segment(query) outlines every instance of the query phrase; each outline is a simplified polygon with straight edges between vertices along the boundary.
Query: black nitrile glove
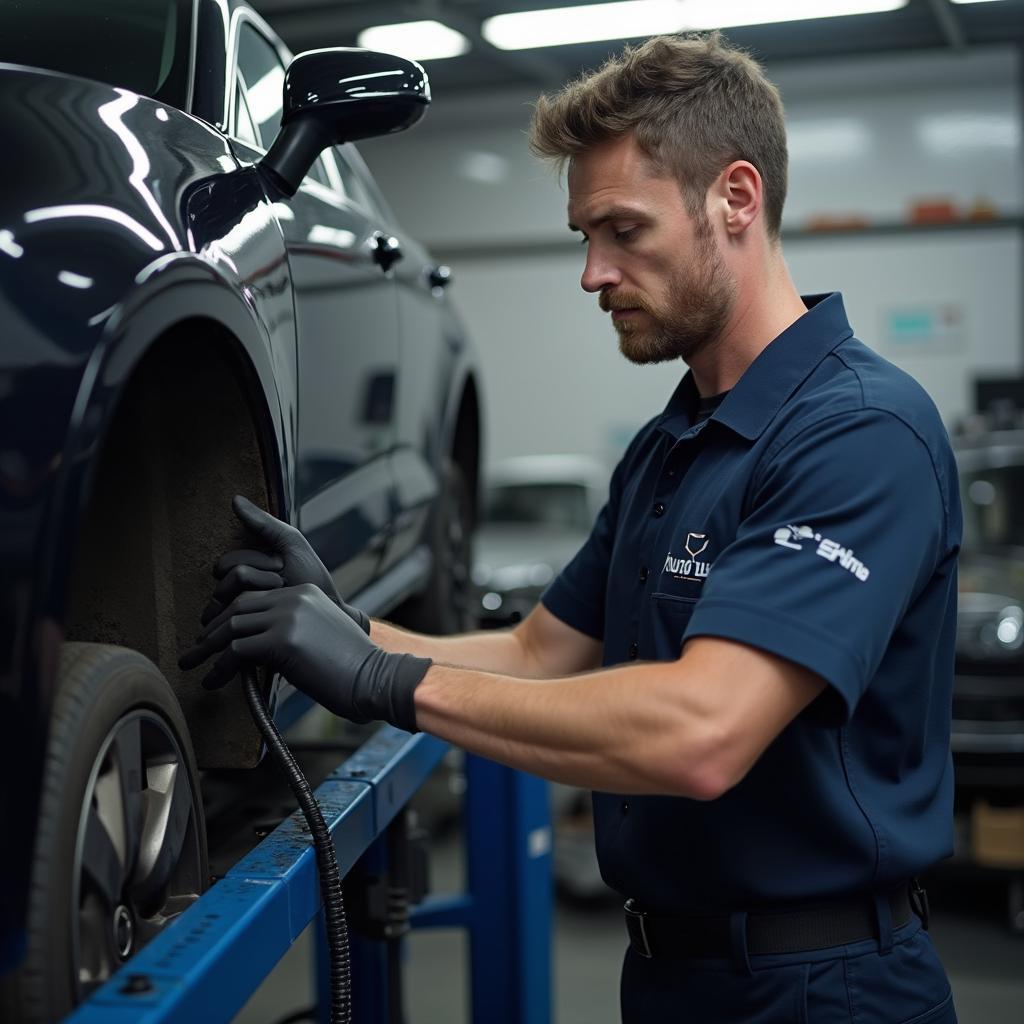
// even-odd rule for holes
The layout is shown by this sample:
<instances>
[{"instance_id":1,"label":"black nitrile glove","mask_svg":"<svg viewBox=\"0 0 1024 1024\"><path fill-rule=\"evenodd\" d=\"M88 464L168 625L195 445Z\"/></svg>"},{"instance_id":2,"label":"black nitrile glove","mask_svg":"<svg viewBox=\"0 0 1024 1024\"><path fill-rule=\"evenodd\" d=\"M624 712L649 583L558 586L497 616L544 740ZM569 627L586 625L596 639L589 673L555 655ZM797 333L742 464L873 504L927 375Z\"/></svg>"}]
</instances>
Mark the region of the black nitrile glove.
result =
<instances>
[{"instance_id":1,"label":"black nitrile glove","mask_svg":"<svg viewBox=\"0 0 1024 1024\"><path fill-rule=\"evenodd\" d=\"M236 495L232 501L232 509L247 529L266 545L270 553L245 549L231 550L221 557L212 572L219 582L208 605L201 615L201 624L206 625L216 617L242 592L254 590L265 590L310 583L318 587L369 636L371 620L364 612L347 604L338 593L329 572L299 530L261 509L242 495Z\"/></svg>"},{"instance_id":2,"label":"black nitrile glove","mask_svg":"<svg viewBox=\"0 0 1024 1024\"><path fill-rule=\"evenodd\" d=\"M359 724L381 719L410 732L417 731L413 693L433 661L411 655L385 652L374 644L356 623L315 585L307 583L298 586L244 593L235 598L206 628L195 645L178 660L183 671L194 668L215 654L221 654L202 683L209 690L225 685L246 664L262 665L280 672L288 681L331 711Z\"/></svg>"}]
</instances>

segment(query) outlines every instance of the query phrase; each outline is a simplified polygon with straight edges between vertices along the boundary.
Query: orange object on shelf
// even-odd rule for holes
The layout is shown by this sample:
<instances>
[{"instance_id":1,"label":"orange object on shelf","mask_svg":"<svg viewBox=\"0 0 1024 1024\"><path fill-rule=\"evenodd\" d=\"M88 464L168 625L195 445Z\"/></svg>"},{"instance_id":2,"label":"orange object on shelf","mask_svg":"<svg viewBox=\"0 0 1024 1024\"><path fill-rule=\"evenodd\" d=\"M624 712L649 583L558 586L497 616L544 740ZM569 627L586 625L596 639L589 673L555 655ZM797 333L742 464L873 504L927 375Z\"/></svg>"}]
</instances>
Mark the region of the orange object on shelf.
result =
<instances>
[{"instance_id":1,"label":"orange object on shelf","mask_svg":"<svg viewBox=\"0 0 1024 1024\"><path fill-rule=\"evenodd\" d=\"M1024 868L1024 807L1003 808L990 806L986 801L978 801L972 807L972 850L975 862L984 866L1003 868Z\"/></svg>"},{"instance_id":2,"label":"orange object on shelf","mask_svg":"<svg viewBox=\"0 0 1024 1024\"><path fill-rule=\"evenodd\" d=\"M865 216L857 214L843 215L820 214L812 216L806 221L806 231L833 231L862 229L869 226L869 221Z\"/></svg>"},{"instance_id":3,"label":"orange object on shelf","mask_svg":"<svg viewBox=\"0 0 1024 1024\"><path fill-rule=\"evenodd\" d=\"M910 211L910 223L921 224L946 223L957 221L961 219L952 201L941 199L923 200L912 203Z\"/></svg>"},{"instance_id":4,"label":"orange object on shelf","mask_svg":"<svg viewBox=\"0 0 1024 1024\"><path fill-rule=\"evenodd\" d=\"M967 218L972 221L986 221L998 219L999 214L994 202L984 197L978 197L968 212Z\"/></svg>"}]
</instances>

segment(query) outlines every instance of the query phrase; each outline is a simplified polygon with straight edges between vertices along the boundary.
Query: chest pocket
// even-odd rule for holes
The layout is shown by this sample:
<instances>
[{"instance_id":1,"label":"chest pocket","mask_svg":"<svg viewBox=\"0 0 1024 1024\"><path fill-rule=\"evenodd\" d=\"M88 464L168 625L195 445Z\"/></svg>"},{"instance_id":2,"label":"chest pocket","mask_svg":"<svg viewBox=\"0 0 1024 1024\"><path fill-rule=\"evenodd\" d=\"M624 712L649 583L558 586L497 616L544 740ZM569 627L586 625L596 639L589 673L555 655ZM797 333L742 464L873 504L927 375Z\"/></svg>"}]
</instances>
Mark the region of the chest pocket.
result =
<instances>
[{"instance_id":1,"label":"chest pocket","mask_svg":"<svg viewBox=\"0 0 1024 1024\"><path fill-rule=\"evenodd\" d=\"M653 660L675 660L680 655L684 637L697 602L697 598L662 592L656 592L651 597L651 631L649 652L653 652ZM644 653L643 657L650 657L650 653Z\"/></svg>"}]
</instances>

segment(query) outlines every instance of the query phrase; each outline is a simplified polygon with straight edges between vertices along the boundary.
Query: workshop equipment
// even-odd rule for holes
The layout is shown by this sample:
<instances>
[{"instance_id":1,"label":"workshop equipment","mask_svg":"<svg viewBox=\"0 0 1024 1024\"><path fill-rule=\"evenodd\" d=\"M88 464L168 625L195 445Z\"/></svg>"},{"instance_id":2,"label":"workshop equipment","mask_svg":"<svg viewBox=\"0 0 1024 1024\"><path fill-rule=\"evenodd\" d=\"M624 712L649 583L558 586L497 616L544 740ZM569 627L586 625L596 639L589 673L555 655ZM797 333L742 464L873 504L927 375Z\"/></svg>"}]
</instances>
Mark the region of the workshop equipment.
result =
<instances>
[{"instance_id":1,"label":"workshop equipment","mask_svg":"<svg viewBox=\"0 0 1024 1024\"><path fill-rule=\"evenodd\" d=\"M67 1019L68 1024L188 1024L230 1021L321 909L314 853L300 815L295 812L233 866L200 899L117 972ZM547 1024L551 1018L551 839L546 782L468 755L463 815L467 886L465 893L430 896L409 915L412 928L465 927L469 935L471 1019L476 1024ZM445 755L448 745L425 734L411 735L385 725L354 754L342 760L315 791L334 844L341 876L346 879L358 863L387 855L387 829ZM352 1007L354 1024L378 1024L389 1019L387 940L366 938L352 932ZM326 1024L326 957L321 926L317 964L320 1020ZM350 885L345 893L352 904L357 894Z\"/></svg>"}]
</instances>

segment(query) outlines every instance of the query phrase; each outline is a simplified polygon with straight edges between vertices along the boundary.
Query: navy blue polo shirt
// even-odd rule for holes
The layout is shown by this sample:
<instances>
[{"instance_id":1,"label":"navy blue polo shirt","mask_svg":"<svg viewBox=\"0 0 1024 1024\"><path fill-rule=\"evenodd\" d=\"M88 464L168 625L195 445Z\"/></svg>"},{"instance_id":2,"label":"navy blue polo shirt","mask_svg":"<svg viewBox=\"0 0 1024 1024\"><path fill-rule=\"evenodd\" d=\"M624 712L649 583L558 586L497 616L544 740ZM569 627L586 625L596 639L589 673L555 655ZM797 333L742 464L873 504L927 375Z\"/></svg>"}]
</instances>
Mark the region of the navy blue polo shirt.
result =
<instances>
[{"instance_id":1,"label":"navy blue polo shirt","mask_svg":"<svg viewBox=\"0 0 1024 1024\"><path fill-rule=\"evenodd\" d=\"M931 400L915 381L854 338L839 293L804 298L808 311L763 350L707 420L697 417L699 396L688 372L662 413L639 431L612 476L609 498L584 546L544 594L541 601L557 618L604 643L603 664L678 659L685 640L699 635L729 638L792 660L822 676L828 687L773 742L741 782L715 801L595 793L595 830L602 875L615 890L661 912L733 909L875 889L909 877L952 852L952 770L949 741L956 616L956 560L962 530L956 469L946 431Z\"/></svg>"}]
</instances>

